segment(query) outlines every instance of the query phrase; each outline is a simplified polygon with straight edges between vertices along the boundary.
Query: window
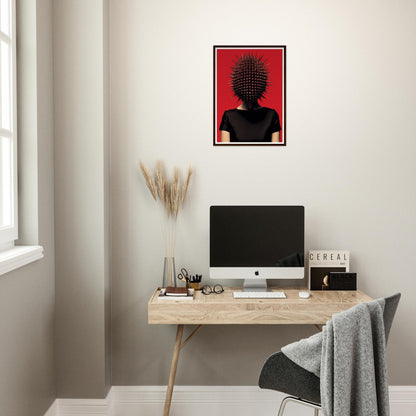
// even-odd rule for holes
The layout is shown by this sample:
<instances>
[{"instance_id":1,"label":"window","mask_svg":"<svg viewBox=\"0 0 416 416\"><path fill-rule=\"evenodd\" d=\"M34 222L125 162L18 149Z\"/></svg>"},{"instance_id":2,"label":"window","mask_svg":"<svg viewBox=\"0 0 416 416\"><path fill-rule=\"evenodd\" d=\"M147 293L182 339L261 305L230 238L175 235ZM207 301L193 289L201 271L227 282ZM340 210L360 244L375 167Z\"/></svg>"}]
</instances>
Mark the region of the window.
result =
<instances>
[{"instance_id":1,"label":"window","mask_svg":"<svg viewBox=\"0 0 416 416\"><path fill-rule=\"evenodd\" d=\"M16 115L16 42L15 19L15 0L0 0L0 249L4 249L12 247L18 236L17 233L17 141L16 132L17 128Z\"/></svg>"},{"instance_id":2,"label":"window","mask_svg":"<svg viewBox=\"0 0 416 416\"><path fill-rule=\"evenodd\" d=\"M15 0L0 0L0 276L42 258L44 249L38 245L14 245L18 237L17 216L17 143L16 80L16 17Z\"/></svg>"}]
</instances>

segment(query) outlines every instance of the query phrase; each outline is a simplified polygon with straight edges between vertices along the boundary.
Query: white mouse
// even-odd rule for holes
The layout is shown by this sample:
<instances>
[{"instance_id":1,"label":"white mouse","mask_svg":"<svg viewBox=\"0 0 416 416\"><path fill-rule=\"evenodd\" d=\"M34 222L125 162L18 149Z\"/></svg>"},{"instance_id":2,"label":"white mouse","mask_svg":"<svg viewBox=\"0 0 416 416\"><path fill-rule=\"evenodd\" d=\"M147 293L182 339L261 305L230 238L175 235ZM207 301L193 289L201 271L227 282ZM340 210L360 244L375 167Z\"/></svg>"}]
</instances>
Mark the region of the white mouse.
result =
<instances>
[{"instance_id":1,"label":"white mouse","mask_svg":"<svg viewBox=\"0 0 416 416\"><path fill-rule=\"evenodd\" d=\"M300 291L299 293L299 297L303 299L306 299L310 297L310 293L306 291Z\"/></svg>"}]
</instances>

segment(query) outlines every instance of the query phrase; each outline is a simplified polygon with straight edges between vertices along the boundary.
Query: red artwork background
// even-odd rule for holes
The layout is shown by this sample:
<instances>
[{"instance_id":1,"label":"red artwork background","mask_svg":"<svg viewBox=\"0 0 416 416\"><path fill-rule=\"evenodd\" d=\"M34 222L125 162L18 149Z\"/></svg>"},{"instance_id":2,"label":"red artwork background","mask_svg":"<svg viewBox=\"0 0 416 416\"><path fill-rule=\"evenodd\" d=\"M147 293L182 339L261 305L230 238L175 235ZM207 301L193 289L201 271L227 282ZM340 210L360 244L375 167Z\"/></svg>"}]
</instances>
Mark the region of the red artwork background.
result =
<instances>
[{"instance_id":1,"label":"red artwork background","mask_svg":"<svg viewBox=\"0 0 416 416\"><path fill-rule=\"evenodd\" d=\"M226 48L218 46L215 50L216 80L215 103L216 109L215 124L215 134L216 142L220 142L220 133L219 128L224 111L237 108L242 102L235 97L230 84L230 73L235 61L242 55L248 53L263 57L268 66L270 84L267 89L264 99L259 102L261 106L275 109L279 115L280 121L282 128L280 135L280 143L285 143L285 125L284 102L284 47L272 47L268 48L260 47L234 48L232 47Z\"/></svg>"}]
</instances>

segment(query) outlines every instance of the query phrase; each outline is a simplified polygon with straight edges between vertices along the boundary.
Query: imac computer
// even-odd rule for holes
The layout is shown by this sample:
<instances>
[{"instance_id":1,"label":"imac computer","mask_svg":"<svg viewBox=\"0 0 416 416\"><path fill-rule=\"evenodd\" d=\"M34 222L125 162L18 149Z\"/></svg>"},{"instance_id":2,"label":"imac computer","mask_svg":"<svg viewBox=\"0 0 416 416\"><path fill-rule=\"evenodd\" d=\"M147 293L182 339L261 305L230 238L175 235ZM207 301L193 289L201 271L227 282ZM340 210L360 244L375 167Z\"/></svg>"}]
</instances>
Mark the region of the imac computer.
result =
<instances>
[{"instance_id":1,"label":"imac computer","mask_svg":"<svg viewBox=\"0 0 416 416\"><path fill-rule=\"evenodd\" d=\"M267 279L304 279L304 206L210 206L210 279L244 279L244 290L267 292Z\"/></svg>"}]
</instances>

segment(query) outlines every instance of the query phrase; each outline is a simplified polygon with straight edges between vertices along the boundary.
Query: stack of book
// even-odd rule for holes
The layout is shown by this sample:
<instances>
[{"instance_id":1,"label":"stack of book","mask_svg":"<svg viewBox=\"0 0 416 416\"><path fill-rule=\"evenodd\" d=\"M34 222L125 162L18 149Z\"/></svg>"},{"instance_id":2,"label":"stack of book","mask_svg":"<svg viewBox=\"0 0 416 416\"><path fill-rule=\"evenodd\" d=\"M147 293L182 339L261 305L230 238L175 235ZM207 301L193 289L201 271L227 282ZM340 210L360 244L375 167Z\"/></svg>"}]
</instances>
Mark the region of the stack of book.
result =
<instances>
[{"instance_id":1,"label":"stack of book","mask_svg":"<svg viewBox=\"0 0 416 416\"><path fill-rule=\"evenodd\" d=\"M194 289L183 287L173 287L169 286L166 288L162 288L159 293L158 298L158 300L169 300L180 301L193 300L194 298Z\"/></svg>"},{"instance_id":2,"label":"stack of book","mask_svg":"<svg viewBox=\"0 0 416 416\"><path fill-rule=\"evenodd\" d=\"M350 255L349 251L339 250L309 250L309 274L309 290L326 290L330 289L328 281L331 273L349 272L349 263Z\"/></svg>"}]
</instances>

